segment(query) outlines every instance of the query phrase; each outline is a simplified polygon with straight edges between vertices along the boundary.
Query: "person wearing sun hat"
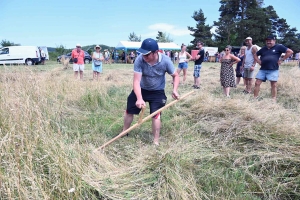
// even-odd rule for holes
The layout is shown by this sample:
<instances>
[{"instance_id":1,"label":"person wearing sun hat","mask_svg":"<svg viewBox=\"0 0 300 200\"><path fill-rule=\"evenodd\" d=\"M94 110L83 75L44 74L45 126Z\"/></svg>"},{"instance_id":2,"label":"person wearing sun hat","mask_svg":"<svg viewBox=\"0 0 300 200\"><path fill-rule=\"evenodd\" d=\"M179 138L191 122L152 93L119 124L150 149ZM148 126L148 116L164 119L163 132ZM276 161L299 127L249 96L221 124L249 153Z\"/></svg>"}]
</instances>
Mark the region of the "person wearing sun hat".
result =
<instances>
[{"instance_id":1,"label":"person wearing sun hat","mask_svg":"<svg viewBox=\"0 0 300 200\"><path fill-rule=\"evenodd\" d=\"M76 80L78 77L78 73L80 73L80 79L83 79L84 63L84 52L81 48L81 46L80 44L76 44L76 48L72 50L72 54L71 55L73 62L73 64L74 76Z\"/></svg>"},{"instance_id":2,"label":"person wearing sun hat","mask_svg":"<svg viewBox=\"0 0 300 200\"><path fill-rule=\"evenodd\" d=\"M93 78L94 80L98 80L100 76L100 73L102 73L102 61L104 60L103 55L100 51L101 49L102 48L98 45L94 46L95 52L93 52L92 57L92 62Z\"/></svg>"},{"instance_id":3,"label":"person wearing sun hat","mask_svg":"<svg viewBox=\"0 0 300 200\"><path fill-rule=\"evenodd\" d=\"M175 100L179 98L178 90L179 78L177 71L176 71L172 62L167 56L159 52L158 42L151 38L148 38L143 41L140 48L137 50L140 54L136 59L134 63L133 89L127 99L127 107L124 118L124 122L123 131L129 128L133 120L134 114L138 114L142 108L146 106L145 102L149 102L150 109L150 113L152 113L163 107L166 104L167 98L164 91L166 82L165 74L168 73L173 77L173 89L172 96ZM161 113L159 113L152 118L152 131L154 138L154 144L157 145L159 144L159 139L161 123L160 119Z\"/></svg>"},{"instance_id":4,"label":"person wearing sun hat","mask_svg":"<svg viewBox=\"0 0 300 200\"><path fill-rule=\"evenodd\" d=\"M245 53L242 65L242 71L244 71L244 72L243 76L245 81L246 87L243 93L248 94L252 92L252 81L254 77L254 72L256 64L256 62L254 58L254 54L255 55L257 51L257 47L256 46L252 44L252 38L250 37L248 37L245 39L245 43L247 47L245 50Z\"/></svg>"},{"instance_id":5,"label":"person wearing sun hat","mask_svg":"<svg viewBox=\"0 0 300 200\"><path fill-rule=\"evenodd\" d=\"M276 102L277 92L277 83L279 75L279 66L282 62L283 61L288 58L293 54L293 51L290 49L281 44L276 44L276 36L272 35L270 35L265 39L266 43L266 46L262 47L259 51L258 50L254 57L256 61L261 67L256 76L256 79L254 93L254 98L257 98L260 90L260 86L262 82L269 80L271 84L271 91L272 97ZM283 53L285 53L284 57L281 59L279 59ZM257 57L260 56L260 59Z\"/></svg>"}]
</instances>

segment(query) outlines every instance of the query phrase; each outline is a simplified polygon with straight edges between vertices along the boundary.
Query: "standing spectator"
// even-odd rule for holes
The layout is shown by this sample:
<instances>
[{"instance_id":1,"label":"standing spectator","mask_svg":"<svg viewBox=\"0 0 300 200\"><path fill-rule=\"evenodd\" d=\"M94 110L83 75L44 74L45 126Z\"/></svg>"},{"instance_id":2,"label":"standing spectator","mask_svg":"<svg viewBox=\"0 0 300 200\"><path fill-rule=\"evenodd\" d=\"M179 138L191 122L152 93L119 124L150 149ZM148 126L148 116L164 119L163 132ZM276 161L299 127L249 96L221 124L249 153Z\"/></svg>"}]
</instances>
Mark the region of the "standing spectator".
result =
<instances>
[{"instance_id":1,"label":"standing spectator","mask_svg":"<svg viewBox=\"0 0 300 200\"><path fill-rule=\"evenodd\" d=\"M181 72L182 69L183 71L183 82L184 84L186 79L187 73L188 63L192 58L192 57L186 50L186 45L182 44L181 48L181 52L179 52L179 62L177 72L179 76ZM187 60L187 55L190 58L188 59Z\"/></svg>"},{"instance_id":2,"label":"standing spectator","mask_svg":"<svg viewBox=\"0 0 300 200\"><path fill-rule=\"evenodd\" d=\"M247 37L245 40L246 45L247 47L245 51L245 56L243 60L242 68L244 72L244 77L246 85L246 87L244 91L242 91L246 94L248 94L252 92L252 81L254 77L254 73L256 62L255 58L254 60L254 56L255 56L257 51L257 47L256 46L252 44L252 39L251 37Z\"/></svg>"},{"instance_id":3,"label":"standing spectator","mask_svg":"<svg viewBox=\"0 0 300 200\"><path fill-rule=\"evenodd\" d=\"M152 113L163 107L166 104L167 98L164 91L165 87L165 75L166 73L170 74L173 78L173 88L172 97L177 100L179 96L177 90L179 82L179 77L170 59L166 56L158 52L158 45L156 41L150 38L143 40L141 47L137 50L143 55L137 57L134 66L133 89L127 99L127 107L124 118L124 122L123 131L129 128L133 120L135 114L139 114L141 108L147 106L145 102L149 102L150 108L150 113ZM154 137L153 141L155 145L159 145L159 140L161 124L160 117L161 119L161 113L159 113L152 118L152 132Z\"/></svg>"},{"instance_id":4,"label":"standing spectator","mask_svg":"<svg viewBox=\"0 0 300 200\"><path fill-rule=\"evenodd\" d=\"M295 59L296 61L299 65L300 68L300 50L299 52L295 54Z\"/></svg>"},{"instance_id":5,"label":"standing spectator","mask_svg":"<svg viewBox=\"0 0 300 200\"><path fill-rule=\"evenodd\" d=\"M197 44L196 48L200 49L199 50L198 53L195 58L194 72L193 77L194 75L194 85L192 87L196 89L200 89L200 72L202 65L201 65L204 59L204 49L202 48L203 44L203 43L198 41Z\"/></svg>"},{"instance_id":6,"label":"standing spectator","mask_svg":"<svg viewBox=\"0 0 300 200\"><path fill-rule=\"evenodd\" d=\"M112 53L112 63L114 63L115 57L115 50L113 48Z\"/></svg>"},{"instance_id":7,"label":"standing spectator","mask_svg":"<svg viewBox=\"0 0 300 200\"><path fill-rule=\"evenodd\" d=\"M108 58L108 61L106 61L110 64L111 64L110 53L109 48L107 51L108 56L107 54Z\"/></svg>"},{"instance_id":8,"label":"standing spectator","mask_svg":"<svg viewBox=\"0 0 300 200\"><path fill-rule=\"evenodd\" d=\"M124 63L125 63L125 53L126 52L122 51L121 58L121 62Z\"/></svg>"},{"instance_id":9,"label":"standing spectator","mask_svg":"<svg viewBox=\"0 0 300 200\"><path fill-rule=\"evenodd\" d=\"M203 61L208 62L209 58L209 54L208 51L206 51L205 56L205 60Z\"/></svg>"},{"instance_id":10,"label":"standing spectator","mask_svg":"<svg viewBox=\"0 0 300 200\"><path fill-rule=\"evenodd\" d=\"M98 45L94 47L95 51L94 53L93 51L92 59L93 63L92 61L93 77L93 79L98 81L99 76L100 78L100 73L102 73L102 61L104 60L103 55L100 51L101 49L102 48Z\"/></svg>"},{"instance_id":11,"label":"standing spectator","mask_svg":"<svg viewBox=\"0 0 300 200\"><path fill-rule=\"evenodd\" d=\"M216 52L215 55L215 62L218 62L219 60L219 52Z\"/></svg>"},{"instance_id":12,"label":"standing spectator","mask_svg":"<svg viewBox=\"0 0 300 200\"><path fill-rule=\"evenodd\" d=\"M244 73L242 68L242 64L244 59L246 46L242 46L240 49L240 51L238 55L238 58L241 60L237 63L236 70L236 85L239 85L241 77L243 77L243 73ZM245 84L245 81L244 82Z\"/></svg>"},{"instance_id":13,"label":"standing spectator","mask_svg":"<svg viewBox=\"0 0 300 200\"><path fill-rule=\"evenodd\" d=\"M261 67L259 71L256 76L256 79L254 93L254 97L257 98L260 90L260 86L262 82L264 82L268 79L271 83L271 89L272 97L276 102L277 90L277 83L279 75L279 65L292 54L293 54L293 51L285 46L280 44L276 44L276 37L272 35L271 35L266 38L266 46L265 46L258 51L255 55L255 59L257 63L261 65ZM282 53L285 53L285 56L281 59L279 60L280 57ZM261 55L260 59L257 57Z\"/></svg>"},{"instance_id":14,"label":"standing spectator","mask_svg":"<svg viewBox=\"0 0 300 200\"><path fill-rule=\"evenodd\" d=\"M75 49L72 50L72 52L71 57L73 61L73 64L74 76L76 80L78 77L78 72L80 73L80 77L81 81L83 79L84 63L84 52L81 48L81 45L79 44L77 44Z\"/></svg>"},{"instance_id":15,"label":"standing spectator","mask_svg":"<svg viewBox=\"0 0 300 200\"><path fill-rule=\"evenodd\" d=\"M119 53L116 49L115 52L115 56L114 54L115 58L115 63L118 63L119 59Z\"/></svg>"},{"instance_id":16,"label":"standing spectator","mask_svg":"<svg viewBox=\"0 0 300 200\"><path fill-rule=\"evenodd\" d=\"M135 58L135 55L133 51L131 51L130 55L131 63L133 63Z\"/></svg>"},{"instance_id":17,"label":"standing spectator","mask_svg":"<svg viewBox=\"0 0 300 200\"><path fill-rule=\"evenodd\" d=\"M178 57L178 52L176 51L174 55L175 63L177 63Z\"/></svg>"},{"instance_id":18,"label":"standing spectator","mask_svg":"<svg viewBox=\"0 0 300 200\"><path fill-rule=\"evenodd\" d=\"M170 52L171 59L174 65L174 54L172 50Z\"/></svg>"},{"instance_id":19,"label":"standing spectator","mask_svg":"<svg viewBox=\"0 0 300 200\"><path fill-rule=\"evenodd\" d=\"M230 87L235 87L235 81L234 74L233 65L241 61L240 60L240 59L232 54L231 55L231 51L232 47L228 45L225 49L225 55L222 57L221 62L221 67L220 76L221 86L223 87L223 91L225 96L230 97Z\"/></svg>"},{"instance_id":20,"label":"standing spectator","mask_svg":"<svg viewBox=\"0 0 300 200\"><path fill-rule=\"evenodd\" d=\"M106 48L104 51L104 60L105 58L104 63L107 64L109 63L110 56L109 58L109 52ZM101 48L100 49L101 51Z\"/></svg>"},{"instance_id":21,"label":"standing spectator","mask_svg":"<svg viewBox=\"0 0 300 200\"><path fill-rule=\"evenodd\" d=\"M41 58L41 64L45 65L43 64L45 64L46 55L43 49L39 47Z\"/></svg>"}]
</instances>

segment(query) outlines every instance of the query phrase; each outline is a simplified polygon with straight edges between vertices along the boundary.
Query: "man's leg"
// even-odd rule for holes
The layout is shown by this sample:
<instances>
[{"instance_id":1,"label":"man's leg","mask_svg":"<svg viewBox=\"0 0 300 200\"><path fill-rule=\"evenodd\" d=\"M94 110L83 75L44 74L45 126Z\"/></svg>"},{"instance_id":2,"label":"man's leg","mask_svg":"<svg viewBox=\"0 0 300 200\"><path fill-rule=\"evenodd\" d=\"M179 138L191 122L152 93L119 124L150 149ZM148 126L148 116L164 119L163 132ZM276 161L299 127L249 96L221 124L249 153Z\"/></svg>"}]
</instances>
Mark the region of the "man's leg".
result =
<instances>
[{"instance_id":1,"label":"man's leg","mask_svg":"<svg viewBox=\"0 0 300 200\"><path fill-rule=\"evenodd\" d=\"M252 78L248 78L248 91L247 89L248 93L250 93L252 92Z\"/></svg>"},{"instance_id":2,"label":"man's leg","mask_svg":"<svg viewBox=\"0 0 300 200\"><path fill-rule=\"evenodd\" d=\"M275 101L276 100L277 94L277 82L275 81L271 81L271 91L272 97Z\"/></svg>"},{"instance_id":3,"label":"man's leg","mask_svg":"<svg viewBox=\"0 0 300 200\"><path fill-rule=\"evenodd\" d=\"M83 79L83 71L80 71L80 79Z\"/></svg>"},{"instance_id":4,"label":"man's leg","mask_svg":"<svg viewBox=\"0 0 300 200\"><path fill-rule=\"evenodd\" d=\"M77 79L78 77L78 71L74 71L74 78Z\"/></svg>"},{"instance_id":5,"label":"man's leg","mask_svg":"<svg viewBox=\"0 0 300 200\"><path fill-rule=\"evenodd\" d=\"M129 114L125 112L124 118L124 122L123 131L127 130L130 126L133 120L134 116L133 114Z\"/></svg>"},{"instance_id":6,"label":"man's leg","mask_svg":"<svg viewBox=\"0 0 300 200\"><path fill-rule=\"evenodd\" d=\"M196 80L196 86L199 87L200 87L200 77L197 77Z\"/></svg>"},{"instance_id":7,"label":"man's leg","mask_svg":"<svg viewBox=\"0 0 300 200\"><path fill-rule=\"evenodd\" d=\"M154 138L153 142L154 142L155 145L158 145L159 143L160 130L161 126L161 122L160 118L152 118L152 131Z\"/></svg>"},{"instance_id":8,"label":"man's leg","mask_svg":"<svg viewBox=\"0 0 300 200\"><path fill-rule=\"evenodd\" d=\"M256 79L254 92L254 96L255 98L258 97L259 92L260 90L260 86L262 82L262 80Z\"/></svg>"}]
</instances>

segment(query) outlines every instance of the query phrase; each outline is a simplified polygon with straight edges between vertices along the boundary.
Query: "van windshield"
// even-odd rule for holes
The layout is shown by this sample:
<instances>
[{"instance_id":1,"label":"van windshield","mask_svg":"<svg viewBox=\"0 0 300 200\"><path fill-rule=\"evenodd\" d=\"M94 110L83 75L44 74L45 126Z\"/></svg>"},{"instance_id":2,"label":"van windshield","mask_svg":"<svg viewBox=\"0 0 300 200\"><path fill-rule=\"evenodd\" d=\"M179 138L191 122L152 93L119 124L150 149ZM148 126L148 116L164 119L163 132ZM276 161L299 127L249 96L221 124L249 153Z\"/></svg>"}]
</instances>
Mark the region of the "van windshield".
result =
<instances>
[{"instance_id":1,"label":"van windshield","mask_svg":"<svg viewBox=\"0 0 300 200\"><path fill-rule=\"evenodd\" d=\"M0 50L0 54L9 54L9 48L4 48Z\"/></svg>"}]
</instances>

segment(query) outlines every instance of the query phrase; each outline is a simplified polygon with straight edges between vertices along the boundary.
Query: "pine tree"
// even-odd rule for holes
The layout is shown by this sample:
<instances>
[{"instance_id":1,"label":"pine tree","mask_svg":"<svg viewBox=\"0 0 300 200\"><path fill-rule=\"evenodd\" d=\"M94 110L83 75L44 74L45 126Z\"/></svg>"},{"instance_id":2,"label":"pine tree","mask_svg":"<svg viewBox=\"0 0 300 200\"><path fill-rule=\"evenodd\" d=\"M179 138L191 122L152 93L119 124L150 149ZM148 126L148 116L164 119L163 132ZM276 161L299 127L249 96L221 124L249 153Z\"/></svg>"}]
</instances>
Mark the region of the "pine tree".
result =
<instances>
[{"instance_id":1,"label":"pine tree","mask_svg":"<svg viewBox=\"0 0 300 200\"><path fill-rule=\"evenodd\" d=\"M173 39L170 38L169 34L168 34L165 32L158 31L158 36L157 34L156 41L159 42L165 43L172 42L173 42Z\"/></svg>"},{"instance_id":2,"label":"pine tree","mask_svg":"<svg viewBox=\"0 0 300 200\"><path fill-rule=\"evenodd\" d=\"M214 44L213 39L212 41L212 37L211 28L213 27L205 24L206 20L206 19L202 10L201 8L199 11L194 11L194 13L192 17L196 22L196 27L188 27L188 31L189 30L193 33L190 35L194 37L194 40L190 42L194 45L194 48L196 44L198 40L199 41L203 42L205 46L213 46Z\"/></svg>"},{"instance_id":3,"label":"pine tree","mask_svg":"<svg viewBox=\"0 0 300 200\"><path fill-rule=\"evenodd\" d=\"M231 44L232 45L236 45L236 39L237 35L236 28L236 20L237 22L236 16L238 15L239 7L239 0L233 1L221 0L220 3L221 5L219 9L220 15L219 21L214 21L214 26L218 27L217 28L214 35L215 39L215 40L222 49L227 45Z\"/></svg>"},{"instance_id":4,"label":"pine tree","mask_svg":"<svg viewBox=\"0 0 300 200\"><path fill-rule=\"evenodd\" d=\"M130 33L129 37L128 35L129 41L136 42L141 42L141 36L138 37L133 31L132 33Z\"/></svg>"}]
</instances>

